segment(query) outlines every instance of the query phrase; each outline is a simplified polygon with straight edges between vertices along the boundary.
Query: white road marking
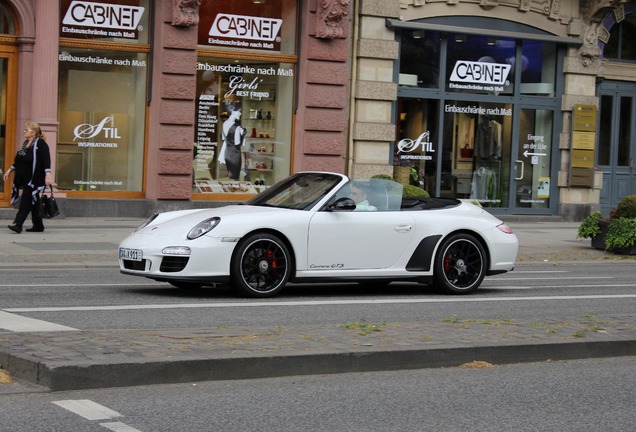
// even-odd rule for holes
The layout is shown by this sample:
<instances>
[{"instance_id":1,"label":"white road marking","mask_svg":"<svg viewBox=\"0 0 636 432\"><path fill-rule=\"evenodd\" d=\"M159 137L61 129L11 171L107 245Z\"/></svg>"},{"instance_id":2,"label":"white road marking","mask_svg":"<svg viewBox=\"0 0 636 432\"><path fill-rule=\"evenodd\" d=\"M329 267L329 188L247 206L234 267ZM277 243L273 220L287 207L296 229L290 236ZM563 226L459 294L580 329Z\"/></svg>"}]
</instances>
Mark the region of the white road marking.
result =
<instances>
[{"instance_id":1,"label":"white road marking","mask_svg":"<svg viewBox=\"0 0 636 432\"><path fill-rule=\"evenodd\" d=\"M115 411L90 400L61 400L51 402L88 420L108 420L123 416L119 413Z\"/></svg>"},{"instance_id":2,"label":"white road marking","mask_svg":"<svg viewBox=\"0 0 636 432\"><path fill-rule=\"evenodd\" d=\"M112 422L110 423L100 423L100 426L102 426L112 431L117 432L141 432L139 430L120 422Z\"/></svg>"},{"instance_id":3,"label":"white road marking","mask_svg":"<svg viewBox=\"0 0 636 432\"><path fill-rule=\"evenodd\" d=\"M21 316L6 312L0 311L0 329L16 332L34 332L57 331L75 331L77 329L45 321Z\"/></svg>"},{"instance_id":4,"label":"white road marking","mask_svg":"<svg viewBox=\"0 0 636 432\"><path fill-rule=\"evenodd\" d=\"M536 280L579 280L584 279L582 280L599 279L615 279L611 276L601 276L595 277L597 276L582 277L578 277L545 277L547 278L535 277L530 278L526 277L525 278L503 277L491 277L485 280L486 282L491 281L514 281L531 280L535 281Z\"/></svg>"},{"instance_id":5,"label":"white road marking","mask_svg":"<svg viewBox=\"0 0 636 432\"><path fill-rule=\"evenodd\" d=\"M555 273L571 273L571 271L563 270L526 270L528 271L520 270L515 270L510 274L529 274L544 273L548 274Z\"/></svg>"},{"instance_id":6,"label":"white road marking","mask_svg":"<svg viewBox=\"0 0 636 432\"><path fill-rule=\"evenodd\" d=\"M77 311L145 310L162 309L199 309L263 307L347 305L376 304L461 303L505 302L551 300L585 300L608 299L625 299L636 298L636 294L605 294L601 295L540 296L518 297L482 297L477 295L469 297L435 298L370 299L362 300L349 299L345 300L293 301L232 302L216 303L188 303L141 305L97 306L55 307L25 308L16 308L4 309L9 312L54 312ZM611 287L636 287L635 283L628 285L611 285ZM510 287L507 289L514 289L519 287ZM496 289L503 289L501 286Z\"/></svg>"}]
</instances>

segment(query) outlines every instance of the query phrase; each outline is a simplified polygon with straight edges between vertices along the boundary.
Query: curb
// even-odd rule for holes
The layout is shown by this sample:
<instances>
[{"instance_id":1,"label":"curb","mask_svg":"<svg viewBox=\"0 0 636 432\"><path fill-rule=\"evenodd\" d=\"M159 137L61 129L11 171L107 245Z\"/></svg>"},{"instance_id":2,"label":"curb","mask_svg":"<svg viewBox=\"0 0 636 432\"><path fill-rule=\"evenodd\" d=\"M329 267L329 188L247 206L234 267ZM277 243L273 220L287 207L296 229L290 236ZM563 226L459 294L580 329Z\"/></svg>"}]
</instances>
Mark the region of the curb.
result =
<instances>
[{"instance_id":1,"label":"curb","mask_svg":"<svg viewBox=\"0 0 636 432\"><path fill-rule=\"evenodd\" d=\"M475 361L483 361L497 365L517 363L572 360L636 355L636 340L616 340L566 343L552 343L494 346L477 346L434 349L409 349L389 351L357 351L338 353L320 352L308 354L267 355L209 359L192 358L174 361L143 361L114 364L110 363L61 363L31 360L12 355L0 355L0 360L15 377L55 391L107 388L159 384L169 384L205 381L254 379L290 376L370 372L449 367L456 367Z\"/></svg>"}]
</instances>

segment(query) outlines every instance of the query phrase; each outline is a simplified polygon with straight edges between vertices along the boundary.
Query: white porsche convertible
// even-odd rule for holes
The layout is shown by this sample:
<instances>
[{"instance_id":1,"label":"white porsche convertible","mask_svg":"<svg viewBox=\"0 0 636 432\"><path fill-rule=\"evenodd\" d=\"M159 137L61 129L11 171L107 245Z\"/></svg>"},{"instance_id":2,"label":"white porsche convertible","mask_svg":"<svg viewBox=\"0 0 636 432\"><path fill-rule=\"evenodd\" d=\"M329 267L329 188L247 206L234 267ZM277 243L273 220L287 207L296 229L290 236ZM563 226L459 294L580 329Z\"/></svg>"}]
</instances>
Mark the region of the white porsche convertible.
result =
<instances>
[{"instance_id":1,"label":"white porsche convertible","mask_svg":"<svg viewBox=\"0 0 636 432\"><path fill-rule=\"evenodd\" d=\"M229 282L240 294L255 297L268 297L279 293L288 282L316 282L347 281L388 283L394 281L411 281L435 285L447 293L466 294L478 288L485 276L512 271L518 251L518 240L507 225L478 206L466 201L441 198L404 198L401 184L389 180L375 179L353 181L339 173L305 172L290 176L245 203L216 208L176 211L155 214L119 245L119 260L121 273L167 282L177 287L192 288Z\"/></svg>"}]
</instances>

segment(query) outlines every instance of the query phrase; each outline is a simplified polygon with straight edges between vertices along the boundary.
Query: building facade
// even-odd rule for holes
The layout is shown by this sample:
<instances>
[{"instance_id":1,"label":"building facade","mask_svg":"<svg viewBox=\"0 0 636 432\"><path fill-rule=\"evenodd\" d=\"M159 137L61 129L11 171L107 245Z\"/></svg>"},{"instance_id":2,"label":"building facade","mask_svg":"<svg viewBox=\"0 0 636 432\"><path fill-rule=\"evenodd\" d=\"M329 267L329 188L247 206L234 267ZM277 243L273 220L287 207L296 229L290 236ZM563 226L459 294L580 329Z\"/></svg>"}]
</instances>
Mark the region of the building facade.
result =
<instances>
[{"instance_id":1,"label":"building facade","mask_svg":"<svg viewBox=\"0 0 636 432\"><path fill-rule=\"evenodd\" d=\"M628 44L634 8L633 1L503 0L403 0L394 2L366 1L360 2L356 83L356 120L352 140L356 157L354 173L384 170L386 174L406 177L438 195L472 198L497 214L557 214L576 221L597 208L608 214L622 196L636 193L633 160L636 148L633 131L634 59ZM387 159L393 164L393 172L387 166Z\"/></svg>"},{"instance_id":2,"label":"building facade","mask_svg":"<svg viewBox=\"0 0 636 432\"><path fill-rule=\"evenodd\" d=\"M576 221L597 208L607 213L622 196L636 193L634 166L636 114L634 92L636 56L630 46L634 1L512 0L74 0L0 0L0 154L3 171L11 165L26 120L40 122L52 152L56 185L64 214L71 216L146 216L156 211L221 205L245 200L295 171L312 170L344 172L355 178L384 174L406 184L418 185L434 195L473 199L495 214L559 215ZM9 206L10 186L0 189L0 208Z\"/></svg>"}]
</instances>

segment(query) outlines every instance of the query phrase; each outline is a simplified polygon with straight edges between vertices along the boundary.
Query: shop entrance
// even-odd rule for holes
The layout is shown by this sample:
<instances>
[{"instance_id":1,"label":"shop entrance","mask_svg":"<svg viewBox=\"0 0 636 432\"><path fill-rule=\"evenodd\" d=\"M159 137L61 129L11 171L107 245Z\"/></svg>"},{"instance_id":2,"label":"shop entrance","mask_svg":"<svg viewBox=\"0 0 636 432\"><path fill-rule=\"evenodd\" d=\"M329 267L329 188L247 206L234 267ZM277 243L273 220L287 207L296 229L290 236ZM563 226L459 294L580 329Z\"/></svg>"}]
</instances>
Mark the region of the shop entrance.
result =
<instances>
[{"instance_id":1,"label":"shop entrance","mask_svg":"<svg viewBox=\"0 0 636 432\"><path fill-rule=\"evenodd\" d=\"M477 102L445 100L440 111L438 100L404 99L399 102L399 136L394 157L396 174L404 172L403 178L426 189L432 195L473 200L494 213L514 212L528 214L545 214L554 205L550 198L554 189L552 156L554 152L553 138L556 134L554 125L555 109L547 106L522 104L516 107L511 103Z\"/></svg>"},{"instance_id":2,"label":"shop entrance","mask_svg":"<svg viewBox=\"0 0 636 432\"><path fill-rule=\"evenodd\" d=\"M538 212L550 208L550 200L552 180L551 170L552 172L551 156L553 149L552 137L556 135L553 126L554 111L549 109L524 107L519 110L519 117L517 139L512 146L516 146L513 173L513 208L519 213L522 209L526 214L530 208Z\"/></svg>"},{"instance_id":3,"label":"shop entrance","mask_svg":"<svg viewBox=\"0 0 636 432\"><path fill-rule=\"evenodd\" d=\"M15 136L14 123L15 125L15 115L17 80L16 76L17 72L17 51L15 46L4 46L0 45L0 170L4 176L5 169L11 166L15 150L14 146ZM11 193L11 182L0 182L0 206L5 207L8 205Z\"/></svg>"},{"instance_id":4,"label":"shop entrance","mask_svg":"<svg viewBox=\"0 0 636 432\"><path fill-rule=\"evenodd\" d=\"M608 216L611 209L616 207L621 198L628 195L636 194L636 167L634 167L634 159L636 155L636 97L636 83L627 82L605 81L599 85L600 106L597 161L599 169L603 172L603 183L600 195L600 203L601 211L604 215Z\"/></svg>"}]
</instances>

